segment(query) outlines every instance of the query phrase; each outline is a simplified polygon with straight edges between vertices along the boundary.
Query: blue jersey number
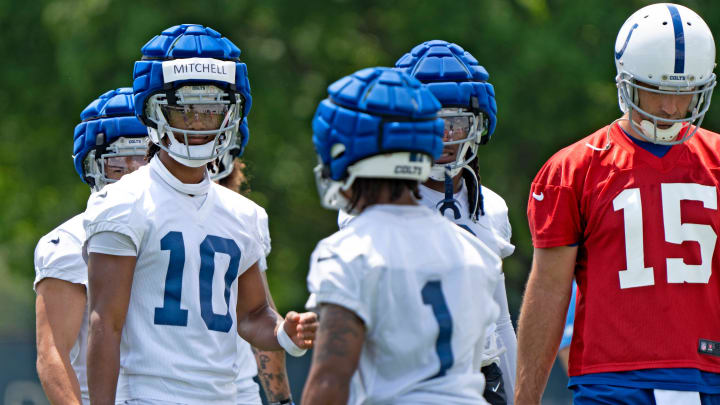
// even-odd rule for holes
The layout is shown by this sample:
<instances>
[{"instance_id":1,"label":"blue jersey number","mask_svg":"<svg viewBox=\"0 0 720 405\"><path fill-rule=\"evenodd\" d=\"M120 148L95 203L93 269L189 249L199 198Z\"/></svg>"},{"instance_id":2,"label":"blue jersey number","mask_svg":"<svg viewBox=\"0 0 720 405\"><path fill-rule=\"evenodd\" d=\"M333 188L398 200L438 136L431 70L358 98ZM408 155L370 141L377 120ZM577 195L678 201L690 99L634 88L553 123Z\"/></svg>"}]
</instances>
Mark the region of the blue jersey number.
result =
<instances>
[{"instance_id":1,"label":"blue jersey number","mask_svg":"<svg viewBox=\"0 0 720 405\"><path fill-rule=\"evenodd\" d=\"M440 281L430 281L426 283L421 292L424 304L430 305L439 327L438 337L436 343L436 349L440 362L440 369L437 374L429 379L445 376L446 372L454 363L454 358L451 345L452 327L452 317L448 309L444 295L442 290Z\"/></svg>"},{"instance_id":2,"label":"blue jersey number","mask_svg":"<svg viewBox=\"0 0 720 405\"><path fill-rule=\"evenodd\" d=\"M211 235L208 235L200 245L201 264L199 274L199 296L202 318L209 330L229 333L233 322L231 315L229 302L231 285L237 276L241 254L239 247L233 240ZM187 326L188 310L180 308L182 289L182 280L185 258L185 249L182 233L174 231L165 235L161 240L161 250L170 250L170 257L166 279L163 306L155 308L154 324L161 325ZM217 314L212 311L212 281L215 268L214 258L216 253L224 253L230 257L229 265L224 277L225 285L224 296L228 311L224 314Z\"/></svg>"}]
</instances>

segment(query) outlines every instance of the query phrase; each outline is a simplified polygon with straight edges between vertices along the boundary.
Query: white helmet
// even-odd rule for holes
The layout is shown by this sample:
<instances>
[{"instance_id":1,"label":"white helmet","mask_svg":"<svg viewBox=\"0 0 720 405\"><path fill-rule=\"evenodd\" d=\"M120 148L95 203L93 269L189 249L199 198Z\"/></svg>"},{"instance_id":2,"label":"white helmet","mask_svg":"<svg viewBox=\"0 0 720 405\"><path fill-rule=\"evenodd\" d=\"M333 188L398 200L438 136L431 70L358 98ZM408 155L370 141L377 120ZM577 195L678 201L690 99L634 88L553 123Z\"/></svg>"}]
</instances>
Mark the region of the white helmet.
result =
<instances>
[{"instance_id":1,"label":"white helmet","mask_svg":"<svg viewBox=\"0 0 720 405\"><path fill-rule=\"evenodd\" d=\"M698 129L710 105L711 95L716 83L716 77L714 73L716 49L711 31L700 16L684 6L667 3L659 3L642 8L629 17L620 29L615 45L615 61L618 74L616 78L620 109L625 113L630 112L630 123L636 131L648 141L660 144L678 144L690 138ZM680 119L669 119L648 113L638 106L638 89L659 94L692 94L693 98L688 109L687 117ZM633 109L644 116L639 127L632 119ZM657 128L658 122L673 125L666 129Z\"/></svg>"}]
</instances>

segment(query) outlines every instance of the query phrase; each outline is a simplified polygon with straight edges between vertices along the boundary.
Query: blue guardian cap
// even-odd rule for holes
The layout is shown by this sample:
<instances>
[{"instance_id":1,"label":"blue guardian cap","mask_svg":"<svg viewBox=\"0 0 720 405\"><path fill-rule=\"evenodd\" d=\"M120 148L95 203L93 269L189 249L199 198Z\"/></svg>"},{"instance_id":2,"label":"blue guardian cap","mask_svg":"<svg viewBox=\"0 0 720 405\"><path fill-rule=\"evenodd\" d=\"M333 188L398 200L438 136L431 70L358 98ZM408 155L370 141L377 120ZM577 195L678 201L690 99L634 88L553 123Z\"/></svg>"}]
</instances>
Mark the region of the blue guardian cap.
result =
<instances>
[{"instance_id":1,"label":"blue guardian cap","mask_svg":"<svg viewBox=\"0 0 720 405\"><path fill-rule=\"evenodd\" d=\"M246 118L251 108L251 97L246 65L239 60L241 50L229 40L213 29L195 24L181 24L167 29L150 40L142 49L142 60L136 62L133 74L133 85L136 115L147 125L151 141L184 166L199 167L222 156L228 149L240 147L234 155L241 155L250 135ZM192 138L209 139L206 143L190 142Z\"/></svg>"},{"instance_id":2,"label":"blue guardian cap","mask_svg":"<svg viewBox=\"0 0 720 405\"><path fill-rule=\"evenodd\" d=\"M416 46L397 61L395 67L425 84L442 105L442 110L439 116L445 119L446 149L455 149L453 145L460 145L453 162L436 162L431 175L434 180L443 181L446 168L450 170L451 177L456 175L465 166L476 157L479 145L487 143L495 130L497 119L497 107L493 85L487 82L489 75L486 69L468 52L456 44L440 40L431 40Z\"/></svg>"},{"instance_id":3,"label":"blue guardian cap","mask_svg":"<svg viewBox=\"0 0 720 405\"><path fill-rule=\"evenodd\" d=\"M376 67L361 70L337 81L328 87L328 97L319 104L312 122L313 142L320 161L315 171L319 194L324 207L332 209L345 209L348 202L339 194L339 190L348 190L357 177L402 179L423 181L427 179L433 159L437 158L442 152L443 120L436 118L441 105L430 91L418 81L402 72L388 68Z\"/></svg>"},{"instance_id":4,"label":"blue guardian cap","mask_svg":"<svg viewBox=\"0 0 720 405\"><path fill-rule=\"evenodd\" d=\"M127 170L126 160L134 164L143 165L147 147L147 129L135 115L132 88L125 87L106 92L88 105L80 115L82 121L74 128L73 159L76 171L82 180L91 186L93 190L97 191L107 184L117 180L107 170ZM120 175L125 173L116 173Z\"/></svg>"}]
</instances>

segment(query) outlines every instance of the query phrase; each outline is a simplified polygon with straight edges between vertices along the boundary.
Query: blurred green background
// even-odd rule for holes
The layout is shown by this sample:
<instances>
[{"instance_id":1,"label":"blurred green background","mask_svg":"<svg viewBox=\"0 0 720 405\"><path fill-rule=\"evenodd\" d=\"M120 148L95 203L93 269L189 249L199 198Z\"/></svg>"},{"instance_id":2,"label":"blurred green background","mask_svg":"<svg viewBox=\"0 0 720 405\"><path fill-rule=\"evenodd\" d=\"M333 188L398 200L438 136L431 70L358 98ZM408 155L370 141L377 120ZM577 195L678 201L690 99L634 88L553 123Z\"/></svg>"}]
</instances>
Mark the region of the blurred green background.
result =
<instances>
[{"instance_id":1,"label":"blurred green background","mask_svg":"<svg viewBox=\"0 0 720 405\"><path fill-rule=\"evenodd\" d=\"M336 213L319 207L312 172L316 160L310 140L310 120L329 83L345 75L368 66L390 66L414 45L435 38L457 43L473 54L490 73L499 108L498 127L490 143L480 149L481 182L507 199L516 253L504 262L512 316L516 320L532 253L525 212L530 181L545 160L558 150L618 117L612 51L618 29L633 11L652 2L629 0L456 0L452 2L396 0L336 1L224 1L0 0L0 195L0 342L34 344L33 248L40 236L84 209L90 190L78 178L71 163L72 135L82 109L105 90L131 85L132 68L142 45L166 28L181 23L200 23L218 30L242 49L241 59L248 64L254 102L250 117L251 136L244 158L248 165L252 191L250 197L268 210L273 243L268 275L273 295L281 312L302 308L306 297L305 279L309 255L318 241L336 230ZM720 2L711 0L679 1L699 13L716 33L720 31ZM712 108L703 126L720 130L718 114Z\"/></svg>"}]
</instances>

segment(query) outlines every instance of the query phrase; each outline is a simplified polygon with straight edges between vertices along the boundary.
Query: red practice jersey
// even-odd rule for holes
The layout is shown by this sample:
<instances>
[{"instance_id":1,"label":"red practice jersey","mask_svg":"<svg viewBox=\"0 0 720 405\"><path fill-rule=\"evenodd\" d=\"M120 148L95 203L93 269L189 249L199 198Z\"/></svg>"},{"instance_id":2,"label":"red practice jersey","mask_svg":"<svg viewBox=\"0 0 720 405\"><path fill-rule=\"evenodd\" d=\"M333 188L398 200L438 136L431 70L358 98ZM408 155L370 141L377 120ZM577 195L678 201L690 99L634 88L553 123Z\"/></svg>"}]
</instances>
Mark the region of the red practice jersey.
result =
<instances>
[{"instance_id":1,"label":"red practice jersey","mask_svg":"<svg viewBox=\"0 0 720 405\"><path fill-rule=\"evenodd\" d=\"M716 238L720 230L720 212L718 208L718 184L720 177L720 135L701 129L690 140L672 147L662 159L634 143L615 124L604 128L555 154L542 168L532 183L527 213L534 246L541 249L579 243L575 273L578 289L574 334L571 345L569 372L571 376L593 373L665 368L692 368L715 373L720 372L720 356L700 351L700 340L720 341L720 257Z\"/></svg>"}]
</instances>

